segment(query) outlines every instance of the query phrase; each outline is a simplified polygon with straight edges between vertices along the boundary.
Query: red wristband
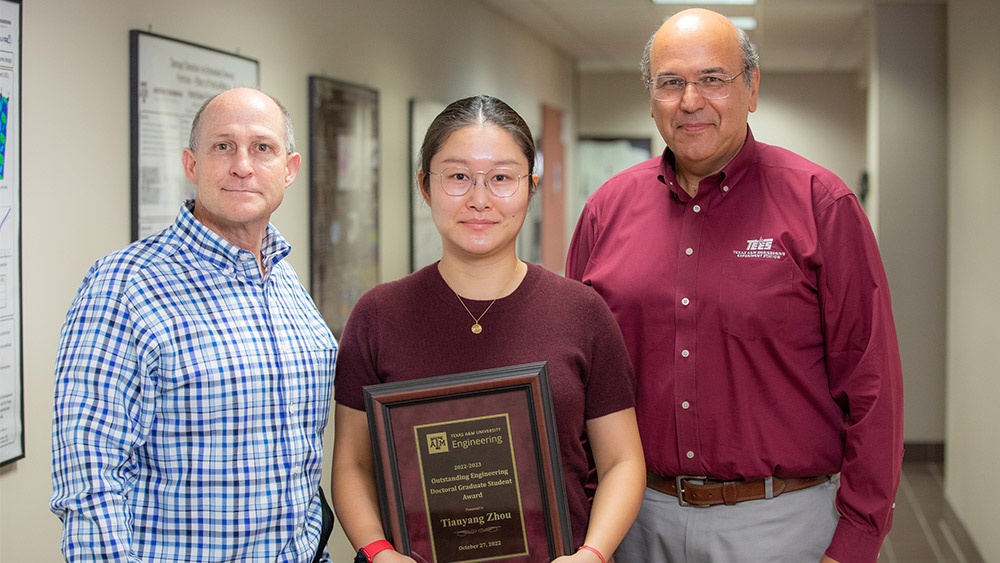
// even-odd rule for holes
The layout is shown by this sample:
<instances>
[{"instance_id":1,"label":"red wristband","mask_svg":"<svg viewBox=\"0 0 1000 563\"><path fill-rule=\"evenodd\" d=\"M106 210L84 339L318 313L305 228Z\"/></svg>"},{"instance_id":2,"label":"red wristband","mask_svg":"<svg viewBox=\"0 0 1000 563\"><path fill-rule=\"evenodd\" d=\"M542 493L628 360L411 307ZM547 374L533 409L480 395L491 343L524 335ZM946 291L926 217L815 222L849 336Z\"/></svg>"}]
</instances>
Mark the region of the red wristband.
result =
<instances>
[{"instance_id":1,"label":"red wristband","mask_svg":"<svg viewBox=\"0 0 1000 563\"><path fill-rule=\"evenodd\" d=\"M372 561L375 555L385 550L394 550L394 549L390 542L384 539L375 541L362 548L362 549L369 561Z\"/></svg>"},{"instance_id":2,"label":"red wristband","mask_svg":"<svg viewBox=\"0 0 1000 563\"><path fill-rule=\"evenodd\" d=\"M582 545L577 551L587 550L592 552L597 555L601 562L602 563L606 563L604 556L596 549L590 546L586 545Z\"/></svg>"}]
</instances>

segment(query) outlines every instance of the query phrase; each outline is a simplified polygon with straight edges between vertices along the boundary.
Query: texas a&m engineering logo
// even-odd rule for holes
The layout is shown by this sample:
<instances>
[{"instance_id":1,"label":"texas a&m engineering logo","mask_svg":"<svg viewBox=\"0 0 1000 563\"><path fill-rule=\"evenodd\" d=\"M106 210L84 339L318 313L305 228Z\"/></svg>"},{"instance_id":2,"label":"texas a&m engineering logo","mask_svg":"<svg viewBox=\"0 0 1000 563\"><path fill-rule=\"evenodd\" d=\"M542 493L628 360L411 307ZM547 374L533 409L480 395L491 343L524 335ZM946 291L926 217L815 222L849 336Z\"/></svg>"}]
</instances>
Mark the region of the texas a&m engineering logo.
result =
<instances>
[{"instance_id":1,"label":"texas a&m engineering logo","mask_svg":"<svg viewBox=\"0 0 1000 563\"><path fill-rule=\"evenodd\" d=\"M426 436L428 448L428 452L432 454L449 452L447 432L430 433Z\"/></svg>"}]
</instances>

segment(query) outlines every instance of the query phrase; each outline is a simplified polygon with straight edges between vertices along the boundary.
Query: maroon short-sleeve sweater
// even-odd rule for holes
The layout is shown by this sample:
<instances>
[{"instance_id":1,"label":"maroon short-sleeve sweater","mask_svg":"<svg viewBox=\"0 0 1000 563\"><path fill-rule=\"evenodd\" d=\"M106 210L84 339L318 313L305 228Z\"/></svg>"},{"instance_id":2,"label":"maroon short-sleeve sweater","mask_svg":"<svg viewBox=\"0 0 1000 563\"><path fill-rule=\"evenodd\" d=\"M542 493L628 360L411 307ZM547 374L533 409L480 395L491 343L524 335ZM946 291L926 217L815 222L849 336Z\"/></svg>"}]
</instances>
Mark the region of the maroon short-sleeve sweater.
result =
<instances>
[{"instance_id":1,"label":"maroon short-sleeve sweater","mask_svg":"<svg viewBox=\"0 0 1000 563\"><path fill-rule=\"evenodd\" d=\"M479 321L484 330L479 334L471 333L472 319L433 264L399 280L378 285L361 298L352 311L341 338L335 378L335 402L352 408L364 410L362 387L366 385L472 371L542 361L547 361L575 545L582 545L591 508L586 489L590 469L585 442L585 421L635 406L635 378L618 325L604 301L589 287L529 263L526 277L512 294L496 301ZM478 317L491 301L464 300L468 309Z\"/></svg>"}]
</instances>

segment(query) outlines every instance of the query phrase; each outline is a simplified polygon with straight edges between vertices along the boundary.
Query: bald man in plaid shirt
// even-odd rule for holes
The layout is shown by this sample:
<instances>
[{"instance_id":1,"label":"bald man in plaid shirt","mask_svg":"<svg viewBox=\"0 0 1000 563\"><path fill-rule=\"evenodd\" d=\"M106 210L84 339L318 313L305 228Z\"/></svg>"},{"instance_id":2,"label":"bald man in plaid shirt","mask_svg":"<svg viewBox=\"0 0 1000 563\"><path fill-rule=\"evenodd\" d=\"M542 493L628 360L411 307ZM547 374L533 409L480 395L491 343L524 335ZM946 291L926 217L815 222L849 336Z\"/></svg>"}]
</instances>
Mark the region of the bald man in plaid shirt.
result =
<instances>
[{"instance_id":1,"label":"bald man in plaid shirt","mask_svg":"<svg viewBox=\"0 0 1000 563\"><path fill-rule=\"evenodd\" d=\"M182 156L186 177L196 186L195 199L184 204L170 227L99 260L86 276L63 326L57 362L53 430L53 489L51 507L64 523L62 549L67 561L145 562L308 562L321 560L332 517L320 490L323 438L331 398L337 343L285 257L291 248L268 221L301 167L288 114L276 100L254 89L226 90L206 103L195 119L189 145Z\"/></svg>"}]
</instances>

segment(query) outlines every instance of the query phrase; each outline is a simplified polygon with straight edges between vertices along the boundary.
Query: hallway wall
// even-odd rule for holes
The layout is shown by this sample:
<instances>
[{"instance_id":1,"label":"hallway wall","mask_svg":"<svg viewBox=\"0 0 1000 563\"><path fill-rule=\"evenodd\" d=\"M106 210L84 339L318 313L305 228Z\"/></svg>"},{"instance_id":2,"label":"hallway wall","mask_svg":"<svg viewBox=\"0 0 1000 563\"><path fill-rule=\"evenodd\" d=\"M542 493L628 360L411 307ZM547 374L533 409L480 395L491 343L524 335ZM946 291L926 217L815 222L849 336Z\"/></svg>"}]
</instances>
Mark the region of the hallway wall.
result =
<instances>
[{"instance_id":1,"label":"hallway wall","mask_svg":"<svg viewBox=\"0 0 1000 563\"><path fill-rule=\"evenodd\" d=\"M996 355L1000 347L1000 264L996 241L1000 241L1000 191L996 187L994 167L1000 160L1000 107L996 102L1000 86L1000 48L995 31L1000 28L1000 4L994 0L951 0L948 11L949 63L948 205L947 396L946 496L969 531L986 561L1000 562L1000 492L991 482L1000 458L1000 445L995 432L1000 426L1000 413L996 400L1000 393Z\"/></svg>"},{"instance_id":2,"label":"hallway wall","mask_svg":"<svg viewBox=\"0 0 1000 563\"><path fill-rule=\"evenodd\" d=\"M903 370L905 402L905 436L907 442L943 442L944 432L945 345L946 257L947 145L946 84L948 80L945 49L946 9L942 4L896 2L875 7L869 104L872 125L869 150L873 189L877 203L869 212L878 226L878 240L889 283Z\"/></svg>"}]
</instances>

